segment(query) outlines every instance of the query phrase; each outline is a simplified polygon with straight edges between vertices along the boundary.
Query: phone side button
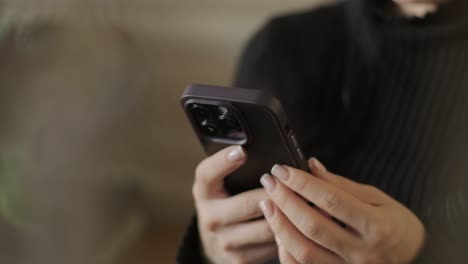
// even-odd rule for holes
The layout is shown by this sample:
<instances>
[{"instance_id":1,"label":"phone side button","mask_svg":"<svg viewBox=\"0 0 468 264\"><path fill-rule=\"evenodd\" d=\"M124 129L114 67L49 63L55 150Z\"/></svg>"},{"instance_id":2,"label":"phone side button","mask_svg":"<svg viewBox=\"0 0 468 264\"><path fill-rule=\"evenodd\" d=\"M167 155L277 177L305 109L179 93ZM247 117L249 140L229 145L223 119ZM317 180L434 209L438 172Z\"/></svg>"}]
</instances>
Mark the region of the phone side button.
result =
<instances>
[{"instance_id":1,"label":"phone side button","mask_svg":"<svg viewBox=\"0 0 468 264\"><path fill-rule=\"evenodd\" d=\"M292 136L291 134L291 139L295 147L298 148L299 146L299 145L296 138L294 134Z\"/></svg>"},{"instance_id":2,"label":"phone side button","mask_svg":"<svg viewBox=\"0 0 468 264\"><path fill-rule=\"evenodd\" d=\"M305 159L304 155L300 148L297 148L297 153L298 151L299 156L302 160L306 160Z\"/></svg>"}]
</instances>

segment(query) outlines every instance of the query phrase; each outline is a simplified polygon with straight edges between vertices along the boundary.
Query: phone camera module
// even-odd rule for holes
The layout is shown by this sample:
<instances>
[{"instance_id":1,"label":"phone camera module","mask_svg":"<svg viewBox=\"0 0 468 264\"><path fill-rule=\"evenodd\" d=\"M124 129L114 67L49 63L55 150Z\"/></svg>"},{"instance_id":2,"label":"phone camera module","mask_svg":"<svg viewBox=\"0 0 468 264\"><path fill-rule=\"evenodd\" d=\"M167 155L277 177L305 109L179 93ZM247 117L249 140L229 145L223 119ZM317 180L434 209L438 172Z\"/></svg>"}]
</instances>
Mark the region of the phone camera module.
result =
<instances>
[{"instance_id":1,"label":"phone camera module","mask_svg":"<svg viewBox=\"0 0 468 264\"><path fill-rule=\"evenodd\" d=\"M224 136L224 137L235 140L242 140L246 138L246 134L237 118L235 116L228 108L223 106L219 106L218 109L219 114L218 119L218 123L222 132Z\"/></svg>"},{"instance_id":2,"label":"phone camera module","mask_svg":"<svg viewBox=\"0 0 468 264\"><path fill-rule=\"evenodd\" d=\"M205 137L212 138L216 138L217 140L236 141L245 140L247 136L241 125L241 123L237 116L235 115L234 110L227 106L211 104L192 103L188 108L194 121L197 125L199 130Z\"/></svg>"},{"instance_id":3,"label":"phone camera module","mask_svg":"<svg viewBox=\"0 0 468 264\"><path fill-rule=\"evenodd\" d=\"M209 109L206 107L202 105L197 104L193 104L190 108L190 110L195 118L200 121L205 120L210 117L211 113Z\"/></svg>"},{"instance_id":4,"label":"phone camera module","mask_svg":"<svg viewBox=\"0 0 468 264\"><path fill-rule=\"evenodd\" d=\"M228 109L224 107L219 107L220 115L218 118L219 123L222 128L227 132L231 131L232 130L241 130L239 123L234 116L230 113Z\"/></svg>"},{"instance_id":5,"label":"phone camera module","mask_svg":"<svg viewBox=\"0 0 468 264\"><path fill-rule=\"evenodd\" d=\"M200 124L201 128L206 135L211 136L216 136L218 133L218 129L216 125L208 120L203 120Z\"/></svg>"}]
</instances>

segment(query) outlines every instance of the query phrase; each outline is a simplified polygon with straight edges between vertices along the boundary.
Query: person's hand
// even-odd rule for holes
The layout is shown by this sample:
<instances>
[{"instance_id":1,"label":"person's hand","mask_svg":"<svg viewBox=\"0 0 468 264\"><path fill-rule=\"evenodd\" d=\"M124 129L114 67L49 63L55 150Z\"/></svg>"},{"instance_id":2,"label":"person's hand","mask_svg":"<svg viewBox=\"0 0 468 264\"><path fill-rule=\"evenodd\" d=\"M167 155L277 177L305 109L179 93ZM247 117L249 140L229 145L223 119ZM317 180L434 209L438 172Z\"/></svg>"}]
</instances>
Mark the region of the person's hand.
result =
<instances>
[{"instance_id":1,"label":"person's hand","mask_svg":"<svg viewBox=\"0 0 468 264\"><path fill-rule=\"evenodd\" d=\"M262 263L277 257L278 251L273 234L266 220L262 218L262 213L258 205L260 201L269 198L264 189L253 190L230 197L224 188L224 178L244 164L247 158L244 150L240 147L229 147L206 159L199 164L196 170L195 182L193 186L193 194L197 210L198 220L198 225L205 255L210 262L217 263Z\"/></svg>"},{"instance_id":2,"label":"person's hand","mask_svg":"<svg viewBox=\"0 0 468 264\"><path fill-rule=\"evenodd\" d=\"M374 187L357 183L327 171L323 165L315 159L310 159L309 164L312 174L286 166L275 165L272 170L273 177L269 175L263 176L261 181L268 193L270 198L261 202L260 206L278 242L280 259L282 263L377 263L410 263L415 259L424 243L425 231L423 224L411 211L386 194ZM345 227L333 220L330 216L340 221ZM312 207L310 202L317 206Z\"/></svg>"}]
</instances>

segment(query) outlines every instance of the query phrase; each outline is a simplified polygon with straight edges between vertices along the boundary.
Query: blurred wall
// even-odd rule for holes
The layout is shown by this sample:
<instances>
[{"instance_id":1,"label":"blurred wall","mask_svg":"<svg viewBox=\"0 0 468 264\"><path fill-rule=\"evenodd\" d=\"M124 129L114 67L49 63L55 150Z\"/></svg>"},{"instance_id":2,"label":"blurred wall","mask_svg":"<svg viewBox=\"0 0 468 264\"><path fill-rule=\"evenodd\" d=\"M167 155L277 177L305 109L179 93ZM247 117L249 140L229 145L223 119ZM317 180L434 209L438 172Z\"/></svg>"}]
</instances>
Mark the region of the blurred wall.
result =
<instances>
[{"instance_id":1,"label":"blurred wall","mask_svg":"<svg viewBox=\"0 0 468 264\"><path fill-rule=\"evenodd\" d=\"M34 210L41 212L55 211L52 217L49 213L38 214L46 227L43 236L57 231L55 245L65 231L70 250L100 239L99 233L114 240L113 234L126 229L121 227L104 231L116 219L128 214L136 215L124 240L137 241L139 236L144 235L121 260L127 263L151 263L153 257L164 263L171 263L183 229L193 212L191 189L194 167L205 156L179 108L179 98L186 85L193 83L229 85L240 52L249 36L272 15L310 7L329 1L325 0L299 0L291 2L276 0L241 1L213 0L185 1L164 0L64 1L35 1L15 0L0 2L0 20L3 25L14 25L16 30L0 49L5 57L0 66L3 98L7 102L1 123L8 128L2 135L4 144L25 146L29 165L22 180L27 182L32 172L38 175L32 183L23 188L31 188L29 201L40 203ZM46 258L44 262L59 262L60 258ZM75 256L85 254L85 250L73 250ZM133 209L122 213L123 204ZM7 151L4 156L16 156Z\"/></svg>"}]
</instances>

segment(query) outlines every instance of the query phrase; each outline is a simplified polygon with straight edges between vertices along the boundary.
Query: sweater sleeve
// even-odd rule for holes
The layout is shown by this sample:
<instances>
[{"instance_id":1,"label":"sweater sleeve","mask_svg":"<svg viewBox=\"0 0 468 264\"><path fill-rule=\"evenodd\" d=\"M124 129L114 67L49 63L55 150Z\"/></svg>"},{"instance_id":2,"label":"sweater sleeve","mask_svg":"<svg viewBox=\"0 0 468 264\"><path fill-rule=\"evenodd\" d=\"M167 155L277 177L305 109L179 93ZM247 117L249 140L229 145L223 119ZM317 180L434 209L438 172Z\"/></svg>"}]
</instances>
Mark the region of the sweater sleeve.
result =
<instances>
[{"instance_id":1,"label":"sweater sleeve","mask_svg":"<svg viewBox=\"0 0 468 264\"><path fill-rule=\"evenodd\" d=\"M198 230L197 219L196 215L194 215L189 226L188 227L183 238L182 243L179 248L177 256L177 263L181 264L198 263L204 263L203 251L202 248L199 234Z\"/></svg>"}]
</instances>

